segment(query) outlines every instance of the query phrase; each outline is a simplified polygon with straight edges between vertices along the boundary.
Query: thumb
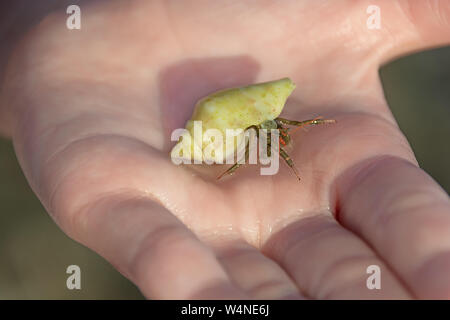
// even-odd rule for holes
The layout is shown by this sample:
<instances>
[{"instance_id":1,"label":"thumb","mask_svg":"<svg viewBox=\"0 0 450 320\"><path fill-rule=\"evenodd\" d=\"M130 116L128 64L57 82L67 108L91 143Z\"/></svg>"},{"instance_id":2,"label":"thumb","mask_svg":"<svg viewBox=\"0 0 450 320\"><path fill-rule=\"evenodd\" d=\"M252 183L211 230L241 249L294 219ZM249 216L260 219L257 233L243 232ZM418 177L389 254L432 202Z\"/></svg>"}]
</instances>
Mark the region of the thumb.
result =
<instances>
[{"instance_id":1,"label":"thumb","mask_svg":"<svg viewBox=\"0 0 450 320\"><path fill-rule=\"evenodd\" d=\"M392 45L383 58L383 63L398 56L411 52L450 44L450 0L400 0L398 1L380 1L378 5L380 9L381 29L386 28L385 32L389 34Z\"/></svg>"}]
</instances>

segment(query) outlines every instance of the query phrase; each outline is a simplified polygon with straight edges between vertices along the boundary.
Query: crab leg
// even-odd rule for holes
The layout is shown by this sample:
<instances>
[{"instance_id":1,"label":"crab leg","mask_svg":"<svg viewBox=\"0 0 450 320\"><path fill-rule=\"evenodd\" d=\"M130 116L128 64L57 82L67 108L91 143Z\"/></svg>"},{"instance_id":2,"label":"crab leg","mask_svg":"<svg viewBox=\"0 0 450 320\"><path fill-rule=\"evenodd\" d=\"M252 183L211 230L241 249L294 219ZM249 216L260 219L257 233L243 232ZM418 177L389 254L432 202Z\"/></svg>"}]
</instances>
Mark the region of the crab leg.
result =
<instances>
[{"instance_id":1,"label":"crab leg","mask_svg":"<svg viewBox=\"0 0 450 320\"><path fill-rule=\"evenodd\" d=\"M299 180L301 180L297 169L293 161L284 149L280 146L280 156L284 159L288 166L292 169Z\"/></svg>"},{"instance_id":2,"label":"crab leg","mask_svg":"<svg viewBox=\"0 0 450 320\"><path fill-rule=\"evenodd\" d=\"M321 119L317 118L303 121L287 120L289 119L280 118L276 118L275 120L278 124L282 124L295 126L314 125L325 124L332 123L336 123L336 120L330 119Z\"/></svg>"},{"instance_id":3,"label":"crab leg","mask_svg":"<svg viewBox=\"0 0 450 320\"><path fill-rule=\"evenodd\" d=\"M245 152L245 162L243 163L236 162L236 163L224 172L217 177L217 180L221 179L224 175L230 175L232 174L249 159L249 142L248 140L246 145ZM256 136L259 137L258 127L254 125L249 127L245 130L254 129L255 129L256 132Z\"/></svg>"},{"instance_id":4,"label":"crab leg","mask_svg":"<svg viewBox=\"0 0 450 320\"><path fill-rule=\"evenodd\" d=\"M241 163L237 162L236 163L224 172L217 177L217 180L221 179L224 175L230 175L234 173L238 168L244 164L245 163ZM247 161L249 154L249 144L247 143L245 151L245 158Z\"/></svg>"}]
</instances>

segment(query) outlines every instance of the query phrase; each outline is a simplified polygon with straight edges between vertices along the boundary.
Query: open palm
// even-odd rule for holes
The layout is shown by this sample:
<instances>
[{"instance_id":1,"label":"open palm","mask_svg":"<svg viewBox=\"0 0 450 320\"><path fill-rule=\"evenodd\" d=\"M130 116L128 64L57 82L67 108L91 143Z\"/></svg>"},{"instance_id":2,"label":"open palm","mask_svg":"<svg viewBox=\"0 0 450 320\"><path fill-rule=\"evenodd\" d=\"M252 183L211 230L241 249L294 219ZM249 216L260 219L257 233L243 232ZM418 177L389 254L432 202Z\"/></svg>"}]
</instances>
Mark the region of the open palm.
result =
<instances>
[{"instance_id":1,"label":"open palm","mask_svg":"<svg viewBox=\"0 0 450 320\"><path fill-rule=\"evenodd\" d=\"M150 298L444 298L450 298L450 207L447 195L417 164L411 149L392 116L384 98L377 71L381 63L407 51L449 42L450 5L443 1L435 8L431 4L439 1L381 1L382 29L371 30L366 26L368 1L284 1L234 2L102 1L82 7L82 30L67 30L65 25L66 14L50 15L24 40L10 61L6 88L1 97L15 122L13 137L17 153L28 180L51 215L67 234L104 256ZM184 126L197 99L218 89L277 79L289 76L297 85L281 116L299 121L319 116L338 120L338 124L297 131L291 156L299 169L302 181L298 181L288 167L281 164L278 174L261 177L258 166L248 165L220 182L214 177L227 167L175 166L169 158L171 130ZM367 289L368 267L374 265L381 269L381 290Z\"/></svg>"}]
</instances>

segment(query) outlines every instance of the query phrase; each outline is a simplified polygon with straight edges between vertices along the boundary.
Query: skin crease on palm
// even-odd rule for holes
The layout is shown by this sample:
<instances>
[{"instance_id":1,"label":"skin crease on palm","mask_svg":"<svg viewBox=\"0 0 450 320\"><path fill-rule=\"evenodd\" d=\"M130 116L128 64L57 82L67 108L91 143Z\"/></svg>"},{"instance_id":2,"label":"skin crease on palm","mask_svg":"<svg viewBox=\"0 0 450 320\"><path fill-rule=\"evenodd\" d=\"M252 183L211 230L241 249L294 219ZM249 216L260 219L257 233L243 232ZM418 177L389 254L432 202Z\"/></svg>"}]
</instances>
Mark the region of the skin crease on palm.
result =
<instances>
[{"instance_id":1,"label":"skin crease on palm","mask_svg":"<svg viewBox=\"0 0 450 320\"><path fill-rule=\"evenodd\" d=\"M450 208L448 196L417 164L409 145L389 111L377 73L380 65L398 56L418 50L450 43L450 4L446 1L302 1L103 1L82 5L82 30L67 30L65 11L49 15L24 38L11 55L0 99L4 130L8 126L21 165L30 184L56 223L72 238L95 250L138 286L147 298L203 299L261 298L265 299L450 298ZM289 76L297 85L281 116L302 121L318 115L339 121L336 125L319 126L297 131L290 154L299 169L302 181L298 181L289 168L280 162L280 171L275 176L261 176L257 165L241 167L233 176L217 182L214 177L228 167L193 168L172 165L169 156L171 130L184 126L197 99L218 89L277 79ZM382 290L367 290L367 266L376 265L381 267ZM373 3L381 7L381 30L368 30L366 8Z\"/></svg>"}]
</instances>

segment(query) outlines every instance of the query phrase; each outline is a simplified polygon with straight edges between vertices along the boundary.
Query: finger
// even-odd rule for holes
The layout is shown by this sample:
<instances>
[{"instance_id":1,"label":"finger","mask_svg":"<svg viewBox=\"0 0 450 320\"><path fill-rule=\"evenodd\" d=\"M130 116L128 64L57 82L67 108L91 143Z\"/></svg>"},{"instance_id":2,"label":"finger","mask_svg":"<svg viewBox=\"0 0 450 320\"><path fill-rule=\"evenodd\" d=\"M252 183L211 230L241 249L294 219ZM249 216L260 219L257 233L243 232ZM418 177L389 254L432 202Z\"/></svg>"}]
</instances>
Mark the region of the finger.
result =
<instances>
[{"instance_id":1,"label":"finger","mask_svg":"<svg viewBox=\"0 0 450 320\"><path fill-rule=\"evenodd\" d=\"M382 1L377 3L380 8L380 17L381 22L379 31L387 36L385 43L389 45L384 57L385 61L409 52L437 46L445 45L450 43L450 2L447 0L424 0L420 1L410 0L401 0L399 1Z\"/></svg>"},{"instance_id":2,"label":"finger","mask_svg":"<svg viewBox=\"0 0 450 320\"><path fill-rule=\"evenodd\" d=\"M410 298L409 294L388 268L365 243L337 224L332 216L320 214L301 220L280 231L268 241L264 247L264 252L269 256L274 258L289 274L298 284L308 297L321 299L387 299L392 298L403 299ZM381 289L369 289L367 285L368 274L367 268L373 265L379 266L383 275Z\"/></svg>"},{"instance_id":3,"label":"finger","mask_svg":"<svg viewBox=\"0 0 450 320\"><path fill-rule=\"evenodd\" d=\"M226 273L215 257L214 253L201 242L177 219L169 212L151 199L143 198L134 198L126 194L107 197L98 201L78 214L73 227L77 229L77 235L83 243L110 261L116 268L137 285L146 297L160 299L238 299L247 297L242 291L232 284Z\"/></svg>"},{"instance_id":4,"label":"finger","mask_svg":"<svg viewBox=\"0 0 450 320\"><path fill-rule=\"evenodd\" d=\"M447 194L424 172L414 165L402 159L394 157L377 157L350 169L337 182L338 219L347 228L366 239L397 273L418 298L450 298L450 218L450 204Z\"/></svg>"},{"instance_id":5,"label":"finger","mask_svg":"<svg viewBox=\"0 0 450 320\"><path fill-rule=\"evenodd\" d=\"M304 298L293 281L279 265L272 260L262 254L261 252L242 240L225 241L219 238L211 243L214 247L219 260L224 267L231 279L236 284L251 297L257 299L300 299Z\"/></svg>"},{"instance_id":6,"label":"finger","mask_svg":"<svg viewBox=\"0 0 450 320\"><path fill-rule=\"evenodd\" d=\"M31 145L17 138L18 154L30 183L49 212L61 228L70 236L103 256L139 287L145 296L150 298L195 299L201 298L216 299L236 299L248 297L230 282L226 273L215 257L213 252L195 237L170 211L150 200L150 194L154 195L162 177L167 179L171 163L152 148L139 140L115 134L104 134L79 138L69 142L62 147L55 148L52 134L41 136L36 134L32 136L39 141L33 144L42 146L39 153L33 153L26 148ZM66 122L64 133L71 132L74 137L80 135L78 127L74 128ZM172 192L176 193L181 188L177 180L173 178ZM166 201L165 206L172 206L174 211L180 209L175 205Z\"/></svg>"}]
</instances>

